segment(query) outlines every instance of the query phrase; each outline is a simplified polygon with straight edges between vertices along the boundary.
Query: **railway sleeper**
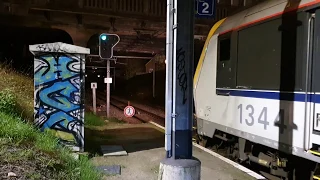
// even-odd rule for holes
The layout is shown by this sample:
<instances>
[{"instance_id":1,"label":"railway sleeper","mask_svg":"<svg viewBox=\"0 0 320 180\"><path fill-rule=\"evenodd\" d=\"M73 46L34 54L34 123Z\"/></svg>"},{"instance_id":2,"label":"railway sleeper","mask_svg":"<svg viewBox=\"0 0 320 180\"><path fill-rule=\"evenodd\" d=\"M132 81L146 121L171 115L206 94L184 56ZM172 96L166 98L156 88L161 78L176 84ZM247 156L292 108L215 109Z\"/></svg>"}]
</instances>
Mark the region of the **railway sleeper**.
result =
<instances>
[{"instance_id":1,"label":"railway sleeper","mask_svg":"<svg viewBox=\"0 0 320 180\"><path fill-rule=\"evenodd\" d=\"M272 180L274 179L297 180L306 180L319 179L314 175L320 173L320 169L317 167L317 163L298 157L282 152L276 150L259 144L254 143L245 139L237 137L221 131L217 130L214 133L212 138L206 137L208 136L197 135L197 143L205 147L212 145L215 146L213 143L218 144L218 147L222 147L223 142L225 144L224 147L226 147L229 158L242 164L248 164L254 166L255 169L258 164L261 169L260 173Z\"/></svg>"}]
</instances>

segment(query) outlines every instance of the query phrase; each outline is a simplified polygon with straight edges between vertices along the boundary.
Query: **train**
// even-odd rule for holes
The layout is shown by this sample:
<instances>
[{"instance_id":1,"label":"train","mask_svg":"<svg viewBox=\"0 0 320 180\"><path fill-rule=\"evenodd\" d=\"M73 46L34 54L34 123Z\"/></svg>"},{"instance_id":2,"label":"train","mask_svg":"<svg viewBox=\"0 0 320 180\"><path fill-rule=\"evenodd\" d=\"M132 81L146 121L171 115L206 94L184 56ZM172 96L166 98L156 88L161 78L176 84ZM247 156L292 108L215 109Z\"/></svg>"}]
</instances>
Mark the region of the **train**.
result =
<instances>
[{"instance_id":1,"label":"train","mask_svg":"<svg viewBox=\"0 0 320 180\"><path fill-rule=\"evenodd\" d=\"M320 179L316 172L320 158L320 0L268 0L218 21L213 25L208 35L199 60L194 77L193 89L194 97L194 104L198 142L204 145L209 141L220 142L226 144L229 156L240 163L253 163L265 168L271 178L292 179Z\"/></svg>"}]
</instances>

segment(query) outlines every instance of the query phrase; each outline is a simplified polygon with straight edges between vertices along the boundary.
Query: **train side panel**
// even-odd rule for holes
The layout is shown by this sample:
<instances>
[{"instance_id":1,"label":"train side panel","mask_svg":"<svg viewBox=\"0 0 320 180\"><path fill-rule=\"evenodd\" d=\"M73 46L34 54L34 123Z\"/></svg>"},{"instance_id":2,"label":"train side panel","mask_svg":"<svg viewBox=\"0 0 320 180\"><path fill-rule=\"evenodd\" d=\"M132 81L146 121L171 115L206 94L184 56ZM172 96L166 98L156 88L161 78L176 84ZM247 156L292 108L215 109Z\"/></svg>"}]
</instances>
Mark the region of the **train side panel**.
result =
<instances>
[{"instance_id":1,"label":"train side panel","mask_svg":"<svg viewBox=\"0 0 320 180\"><path fill-rule=\"evenodd\" d=\"M216 129L244 138L250 141L315 161L320 162L320 158L306 152L311 147L313 143L320 144L318 135L308 132L313 130L310 125L314 124L313 111L313 107L320 110L320 104L313 104L313 102L305 102L312 93L306 94L304 90L298 88L304 86L302 78L306 70L300 70L306 68L304 59L305 54L302 46L306 45L306 40L301 37L306 32L302 25L297 33L300 37L297 37L297 60L294 68L299 67L295 73L296 79L297 90L293 92L281 92L274 90L255 90L244 87L238 88L228 85L234 83L230 80L237 72L235 70L234 74L228 74L228 71L233 72L238 66L227 62L218 62L219 40L219 32L212 36L208 44L204 49L206 49L200 72L198 72L197 79L194 90L196 112L198 127L198 133L212 138ZM241 18L236 17L231 20L223 23L219 30L225 31L226 27L230 28L230 22L234 23L234 19L241 21ZM302 13L297 18L305 24L307 15ZM254 76L252 72L260 70L248 68L248 74L242 74L243 77L249 75ZM219 80L223 85L217 87L218 80L217 75L225 77L223 81ZM272 81L267 82L268 79L260 79L261 83L256 85L263 85L263 83L275 83ZM277 79L278 83L273 86L275 87L281 86L281 81ZM278 28L278 24L275 19L273 26ZM273 76L280 77L277 70ZM248 53L254 52L254 50L247 48ZM269 49L273 52L277 53L277 49ZM250 63L244 63L241 65L250 66ZM222 67L225 68L225 72L221 72ZM266 44L266 48L273 47ZM258 57L259 53L252 56ZM241 82L246 82L245 77ZM265 62L269 62L266 56ZM282 37L277 35L278 40ZM272 56L268 59L273 61ZM263 36L268 35L263 32ZM275 57L280 57L275 54Z\"/></svg>"},{"instance_id":2,"label":"train side panel","mask_svg":"<svg viewBox=\"0 0 320 180\"><path fill-rule=\"evenodd\" d=\"M216 64L217 52L216 54L217 48L217 41L218 35L213 35L208 44L205 57L204 58L201 70L198 76L198 80L196 88L194 92L195 100L195 105L196 103L195 109L197 117L197 123L199 134L203 134L207 136L212 137L213 135L215 126L211 123L212 121L212 115L214 115L215 119L223 119L224 117L219 113L215 114L216 111L218 111L217 107L212 106L213 99L215 102L215 104L219 104L220 108L225 109L227 108L227 102L225 101L225 97L218 97L214 96L216 85L215 81L216 77L216 70L217 66Z\"/></svg>"},{"instance_id":3,"label":"train side panel","mask_svg":"<svg viewBox=\"0 0 320 180\"><path fill-rule=\"evenodd\" d=\"M198 123L198 133L213 138L214 130L217 129L248 140L260 144L315 161L320 162L320 159L306 152L303 147L305 138L304 132L305 128L305 102L280 101L273 99L267 99L261 98L269 95L273 93L277 96L277 92L251 91L241 90L225 91L230 92L230 96L221 96L215 94L215 79L210 77L215 76L215 70L211 68L215 67L214 59L214 55L209 58L207 57L213 53L208 52L201 71L196 94L197 109L196 107ZM216 43L211 42L207 48L216 48ZM213 35L212 39L213 41L218 37ZM299 94L301 97L303 94Z\"/></svg>"},{"instance_id":4,"label":"train side panel","mask_svg":"<svg viewBox=\"0 0 320 180\"><path fill-rule=\"evenodd\" d=\"M266 99L262 98L273 93L263 91L229 90L218 89L218 91L228 93L230 92L230 96L216 95L216 86L217 42L218 35L214 35L211 39L208 48L203 64L196 90L195 91L195 100L197 105L196 110L197 118L200 120L199 125L199 134L208 135L206 136L212 137L215 129L217 129L248 139L254 142L259 143L278 149L279 145L278 141L302 149L304 140L304 114L305 102L300 102L282 101L281 105L283 106L284 111L279 113L280 100ZM281 115L285 119L292 119L293 123L289 125L281 123L282 120ZM299 153L298 149L294 148L292 153ZM277 93L273 91L275 98L277 97ZM255 96L260 98L251 97L249 96ZM286 134L287 136L282 136L282 134Z\"/></svg>"}]
</instances>

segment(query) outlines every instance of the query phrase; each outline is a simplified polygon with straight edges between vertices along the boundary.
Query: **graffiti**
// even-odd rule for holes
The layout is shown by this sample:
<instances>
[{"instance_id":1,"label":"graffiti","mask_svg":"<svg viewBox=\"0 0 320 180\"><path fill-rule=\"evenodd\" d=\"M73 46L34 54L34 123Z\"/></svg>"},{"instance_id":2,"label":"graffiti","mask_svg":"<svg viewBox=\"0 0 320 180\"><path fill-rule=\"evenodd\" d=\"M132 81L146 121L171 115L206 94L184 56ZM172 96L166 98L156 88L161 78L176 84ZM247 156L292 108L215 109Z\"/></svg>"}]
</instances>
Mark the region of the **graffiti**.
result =
<instances>
[{"instance_id":1,"label":"graffiti","mask_svg":"<svg viewBox=\"0 0 320 180\"><path fill-rule=\"evenodd\" d=\"M63 142L73 146L80 147L84 146L83 123L84 119L83 118L84 109L83 102L81 102L81 81L83 73L81 67L82 60L80 56L64 53L63 48L59 47L59 44L50 46L42 45L37 46L37 50L42 51L47 51L46 53L42 52L35 54L34 67L35 100L35 107L34 111L35 115L35 123L42 131L46 130L53 131L58 138Z\"/></svg>"},{"instance_id":2,"label":"graffiti","mask_svg":"<svg viewBox=\"0 0 320 180\"><path fill-rule=\"evenodd\" d=\"M36 46L36 50L40 52L45 52L62 53L67 53L65 52L73 53L77 53L77 49L69 48L72 47L67 44L61 43L49 43L47 44L40 44Z\"/></svg>"},{"instance_id":3,"label":"graffiti","mask_svg":"<svg viewBox=\"0 0 320 180\"><path fill-rule=\"evenodd\" d=\"M186 94L187 86L187 76L185 68L185 51L181 48L179 48L177 54L177 70L178 72L177 77L179 81L179 85L183 94L183 98L182 103L185 104L187 100Z\"/></svg>"}]
</instances>

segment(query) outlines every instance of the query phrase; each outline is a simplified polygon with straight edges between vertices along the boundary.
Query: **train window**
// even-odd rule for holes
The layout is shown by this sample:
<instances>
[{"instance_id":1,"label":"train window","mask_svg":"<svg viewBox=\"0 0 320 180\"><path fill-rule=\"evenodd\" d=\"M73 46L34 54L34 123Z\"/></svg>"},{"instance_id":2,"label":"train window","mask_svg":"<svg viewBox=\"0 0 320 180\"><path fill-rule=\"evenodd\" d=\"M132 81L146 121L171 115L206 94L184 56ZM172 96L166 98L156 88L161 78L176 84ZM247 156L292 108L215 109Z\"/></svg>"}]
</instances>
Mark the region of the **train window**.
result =
<instances>
[{"instance_id":1,"label":"train window","mask_svg":"<svg viewBox=\"0 0 320 180\"><path fill-rule=\"evenodd\" d=\"M319 81L320 73L319 68L320 70L320 61L319 63L320 55L320 51L319 46L315 46L313 45L313 62L312 66L313 72L312 78L313 87L312 91L316 92L320 92L320 83L318 83ZM320 37L320 9L318 9L315 14L314 26L313 31L314 32L313 39L313 44L317 43L319 43Z\"/></svg>"},{"instance_id":2,"label":"train window","mask_svg":"<svg viewBox=\"0 0 320 180\"><path fill-rule=\"evenodd\" d=\"M231 42L230 38L228 38L230 37L219 40L219 61L225 61L230 60L230 56Z\"/></svg>"},{"instance_id":3,"label":"train window","mask_svg":"<svg viewBox=\"0 0 320 180\"><path fill-rule=\"evenodd\" d=\"M295 32L287 32L292 30L288 30L282 31L283 26L283 22L281 18L273 20L250 27L239 31L238 34L238 53L237 74L236 87L246 87L252 89L277 90L293 91L301 89L302 66L300 52L296 51L296 46L302 44L301 39L299 34L303 34L303 27L293 28Z\"/></svg>"},{"instance_id":4,"label":"train window","mask_svg":"<svg viewBox=\"0 0 320 180\"><path fill-rule=\"evenodd\" d=\"M222 35L218 37L218 46L217 53L218 51L217 72L216 86L219 88L234 88L235 86L235 81L236 67L235 69L236 63L236 57L236 53L234 52L237 48L237 43L236 33L229 32L227 33Z\"/></svg>"}]
</instances>

